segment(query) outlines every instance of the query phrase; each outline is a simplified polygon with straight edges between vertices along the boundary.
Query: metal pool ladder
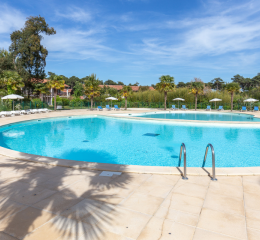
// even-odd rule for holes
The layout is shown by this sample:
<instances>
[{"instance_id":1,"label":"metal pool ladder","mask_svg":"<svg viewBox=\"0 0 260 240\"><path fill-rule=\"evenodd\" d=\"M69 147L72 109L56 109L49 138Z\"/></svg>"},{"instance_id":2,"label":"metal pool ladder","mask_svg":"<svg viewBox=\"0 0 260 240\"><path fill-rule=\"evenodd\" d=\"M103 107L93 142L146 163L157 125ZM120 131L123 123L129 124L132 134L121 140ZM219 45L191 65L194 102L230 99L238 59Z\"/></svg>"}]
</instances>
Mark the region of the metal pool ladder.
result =
<instances>
[{"instance_id":1,"label":"metal pool ladder","mask_svg":"<svg viewBox=\"0 0 260 240\"><path fill-rule=\"evenodd\" d=\"M214 149L212 145L212 144L209 143L206 148L204 159L203 163L202 168L204 168L206 161L208 150L209 146L211 148L212 154L212 175L211 180L213 181L217 181L216 177L215 176L215 154Z\"/></svg>"},{"instance_id":2,"label":"metal pool ladder","mask_svg":"<svg viewBox=\"0 0 260 240\"><path fill-rule=\"evenodd\" d=\"M187 180L188 179L186 175L186 171L187 173L186 168L186 147L184 143L182 143L180 149L179 164L179 168L181 164L182 153L182 149L184 153L184 173L182 177L183 180Z\"/></svg>"}]
</instances>

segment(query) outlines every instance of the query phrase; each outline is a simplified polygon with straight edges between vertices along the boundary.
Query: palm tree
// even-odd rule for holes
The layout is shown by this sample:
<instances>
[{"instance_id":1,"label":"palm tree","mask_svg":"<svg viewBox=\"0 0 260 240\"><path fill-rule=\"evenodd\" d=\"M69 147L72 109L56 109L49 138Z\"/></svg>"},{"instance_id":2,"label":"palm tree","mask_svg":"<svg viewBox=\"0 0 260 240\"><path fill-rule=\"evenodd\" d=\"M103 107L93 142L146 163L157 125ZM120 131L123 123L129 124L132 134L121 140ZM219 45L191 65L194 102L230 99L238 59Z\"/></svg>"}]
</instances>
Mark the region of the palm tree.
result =
<instances>
[{"instance_id":1,"label":"palm tree","mask_svg":"<svg viewBox=\"0 0 260 240\"><path fill-rule=\"evenodd\" d=\"M167 93L174 90L175 86L174 81L174 77L172 77L168 75L164 75L159 78L160 80L160 82L156 84L156 87L155 87L159 92L163 92L164 94L164 110L166 110L167 100Z\"/></svg>"},{"instance_id":2,"label":"palm tree","mask_svg":"<svg viewBox=\"0 0 260 240\"><path fill-rule=\"evenodd\" d=\"M122 94L125 100L125 110L127 110L127 98L132 94L132 90L131 86L123 86L122 91L121 89L121 94Z\"/></svg>"},{"instance_id":3,"label":"palm tree","mask_svg":"<svg viewBox=\"0 0 260 240\"><path fill-rule=\"evenodd\" d=\"M91 110L93 106L93 99L96 97L100 96L100 92L101 88L99 87L99 83L100 83L99 79L96 79L96 75L95 74L91 74L88 79L88 80L85 81L84 90L85 95L89 98L91 99Z\"/></svg>"},{"instance_id":4,"label":"palm tree","mask_svg":"<svg viewBox=\"0 0 260 240\"><path fill-rule=\"evenodd\" d=\"M233 100L234 94L235 92L239 92L240 88L239 84L236 82L230 82L232 83L228 83L225 87L227 90L231 95L231 111L233 111Z\"/></svg>"},{"instance_id":5,"label":"palm tree","mask_svg":"<svg viewBox=\"0 0 260 240\"><path fill-rule=\"evenodd\" d=\"M7 93L10 94L15 93L17 90L22 88L23 87L24 87L23 79L21 77L16 71L2 71L4 72L0 75L0 79L3 84L4 88L7 89Z\"/></svg>"},{"instance_id":6,"label":"palm tree","mask_svg":"<svg viewBox=\"0 0 260 240\"><path fill-rule=\"evenodd\" d=\"M64 81L62 76L54 75L53 74L48 82L47 82L46 86L50 89L52 88L53 89L54 97L54 109L56 112L56 103L57 91L59 90L63 90L65 86L64 87L65 82L66 81Z\"/></svg>"},{"instance_id":7,"label":"palm tree","mask_svg":"<svg viewBox=\"0 0 260 240\"><path fill-rule=\"evenodd\" d=\"M197 109L197 96L201 94L203 94L204 86L203 82L202 81L199 81L195 82L191 82L190 89L190 93L194 95L195 97L195 112Z\"/></svg>"},{"instance_id":8,"label":"palm tree","mask_svg":"<svg viewBox=\"0 0 260 240\"><path fill-rule=\"evenodd\" d=\"M35 86L33 94L39 95L42 101L43 101L43 95L46 95L50 93L49 88L48 89L47 84L43 83L39 82L41 83L36 83Z\"/></svg>"}]
</instances>

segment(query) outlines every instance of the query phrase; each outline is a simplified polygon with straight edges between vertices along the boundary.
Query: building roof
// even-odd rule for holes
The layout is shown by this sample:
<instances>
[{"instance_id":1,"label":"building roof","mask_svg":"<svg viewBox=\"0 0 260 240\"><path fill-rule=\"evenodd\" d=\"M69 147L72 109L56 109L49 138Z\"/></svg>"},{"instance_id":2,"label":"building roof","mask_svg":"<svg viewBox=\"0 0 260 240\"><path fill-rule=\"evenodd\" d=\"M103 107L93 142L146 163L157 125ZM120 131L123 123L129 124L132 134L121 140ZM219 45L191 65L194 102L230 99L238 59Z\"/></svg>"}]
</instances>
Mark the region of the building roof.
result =
<instances>
[{"instance_id":1,"label":"building roof","mask_svg":"<svg viewBox=\"0 0 260 240\"><path fill-rule=\"evenodd\" d=\"M119 91L120 90L123 88L123 85L98 85L102 88L105 86L108 87L113 88ZM138 86L131 86L132 90L134 91L138 91L140 87ZM152 87L149 87L149 90L156 90Z\"/></svg>"}]
</instances>

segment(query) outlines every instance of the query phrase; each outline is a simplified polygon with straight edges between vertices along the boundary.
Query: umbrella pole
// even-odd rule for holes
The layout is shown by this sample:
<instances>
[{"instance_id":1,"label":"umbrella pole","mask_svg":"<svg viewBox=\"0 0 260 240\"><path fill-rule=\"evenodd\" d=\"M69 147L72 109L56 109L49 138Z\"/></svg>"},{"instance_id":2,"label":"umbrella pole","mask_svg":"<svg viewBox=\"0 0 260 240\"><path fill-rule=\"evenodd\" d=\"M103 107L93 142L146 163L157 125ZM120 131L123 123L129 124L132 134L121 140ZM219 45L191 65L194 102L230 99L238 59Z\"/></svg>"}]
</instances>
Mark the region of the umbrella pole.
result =
<instances>
[{"instance_id":1,"label":"umbrella pole","mask_svg":"<svg viewBox=\"0 0 260 240\"><path fill-rule=\"evenodd\" d=\"M13 112L14 110L14 99L13 101Z\"/></svg>"},{"instance_id":2,"label":"umbrella pole","mask_svg":"<svg viewBox=\"0 0 260 240\"><path fill-rule=\"evenodd\" d=\"M215 111L216 109L216 101L215 103Z\"/></svg>"}]
</instances>

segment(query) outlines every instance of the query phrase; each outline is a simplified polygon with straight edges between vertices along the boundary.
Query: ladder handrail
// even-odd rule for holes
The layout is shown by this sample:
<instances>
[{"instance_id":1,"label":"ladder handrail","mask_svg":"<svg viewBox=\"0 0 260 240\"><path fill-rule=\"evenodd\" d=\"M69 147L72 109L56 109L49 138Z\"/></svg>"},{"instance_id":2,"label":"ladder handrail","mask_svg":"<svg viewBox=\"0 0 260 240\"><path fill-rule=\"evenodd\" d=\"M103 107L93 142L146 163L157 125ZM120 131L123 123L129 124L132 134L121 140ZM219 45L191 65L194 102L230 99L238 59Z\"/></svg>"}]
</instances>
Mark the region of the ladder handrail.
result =
<instances>
[{"instance_id":1,"label":"ladder handrail","mask_svg":"<svg viewBox=\"0 0 260 240\"><path fill-rule=\"evenodd\" d=\"M202 167L204 168L206 161L208 150L209 146L211 148L212 154L212 176L211 180L216 181L217 181L216 177L215 176L215 155L214 146L213 148L212 144L209 143L206 148L204 159Z\"/></svg>"},{"instance_id":2,"label":"ladder handrail","mask_svg":"<svg viewBox=\"0 0 260 240\"><path fill-rule=\"evenodd\" d=\"M184 173L182 179L186 180L188 179L186 175L186 171L187 173L186 168L186 147L184 143L182 143L180 149L179 163L179 167L180 167L182 155L182 149L184 153Z\"/></svg>"}]
</instances>

